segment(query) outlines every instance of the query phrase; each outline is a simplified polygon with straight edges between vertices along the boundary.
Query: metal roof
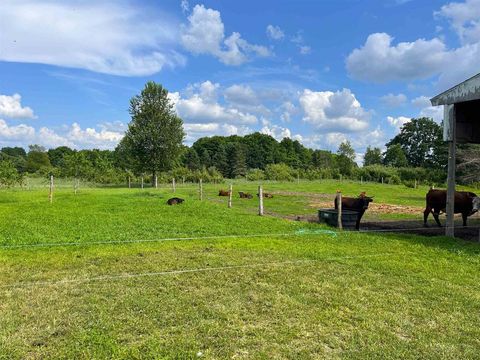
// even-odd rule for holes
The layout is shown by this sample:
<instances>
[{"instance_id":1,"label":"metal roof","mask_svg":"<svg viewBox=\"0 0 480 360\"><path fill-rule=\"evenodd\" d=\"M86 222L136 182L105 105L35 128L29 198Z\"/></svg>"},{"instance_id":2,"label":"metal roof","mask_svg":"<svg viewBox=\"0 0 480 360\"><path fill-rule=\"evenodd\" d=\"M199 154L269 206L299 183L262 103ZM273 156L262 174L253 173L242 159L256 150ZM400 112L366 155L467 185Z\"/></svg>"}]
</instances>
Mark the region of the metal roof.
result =
<instances>
[{"instance_id":1,"label":"metal roof","mask_svg":"<svg viewBox=\"0 0 480 360\"><path fill-rule=\"evenodd\" d=\"M434 106L451 104L475 100L480 100L480 73L453 87L450 89L434 97L430 100L432 105Z\"/></svg>"}]
</instances>

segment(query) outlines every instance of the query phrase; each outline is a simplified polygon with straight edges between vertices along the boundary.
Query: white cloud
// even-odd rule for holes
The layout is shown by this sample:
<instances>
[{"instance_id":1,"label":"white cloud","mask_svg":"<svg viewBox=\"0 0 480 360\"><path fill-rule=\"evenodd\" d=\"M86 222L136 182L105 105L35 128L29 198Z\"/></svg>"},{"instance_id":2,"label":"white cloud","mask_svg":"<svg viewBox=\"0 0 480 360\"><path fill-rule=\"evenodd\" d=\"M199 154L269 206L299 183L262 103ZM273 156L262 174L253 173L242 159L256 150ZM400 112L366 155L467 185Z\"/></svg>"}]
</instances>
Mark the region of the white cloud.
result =
<instances>
[{"instance_id":1,"label":"white cloud","mask_svg":"<svg viewBox=\"0 0 480 360\"><path fill-rule=\"evenodd\" d=\"M246 85L240 85L236 84L227 88L224 93L224 96L226 100L232 103L238 104L240 103L250 105L259 105L259 99L251 87Z\"/></svg>"},{"instance_id":2,"label":"white cloud","mask_svg":"<svg viewBox=\"0 0 480 360\"><path fill-rule=\"evenodd\" d=\"M449 20L449 21L463 43L475 43L480 41L480 0L467 0L464 2L452 2L441 7L439 11L434 13L438 17L443 17Z\"/></svg>"},{"instance_id":3,"label":"white cloud","mask_svg":"<svg viewBox=\"0 0 480 360\"><path fill-rule=\"evenodd\" d=\"M395 95L391 93L389 93L389 94L382 97L381 96L381 100L386 106L391 107L397 107L401 106L405 104L407 100L407 97L403 94L402 93Z\"/></svg>"},{"instance_id":4,"label":"white cloud","mask_svg":"<svg viewBox=\"0 0 480 360\"><path fill-rule=\"evenodd\" d=\"M300 51L300 54L305 55L307 55L311 53L311 47L309 46L301 46L299 47Z\"/></svg>"},{"instance_id":5,"label":"white cloud","mask_svg":"<svg viewBox=\"0 0 480 360\"><path fill-rule=\"evenodd\" d=\"M37 130L33 127L25 124L10 126L4 120L0 119L0 147L7 145L23 146L25 147L33 143L42 145L48 148L60 146L69 146L73 148L88 148L113 149L124 136L124 131L115 131L107 129L108 125L105 126L101 124L97 127L101 129L89 128L82 129L78 123L74 123L69 126L64 126L57 130L46 127L42 127Z\"/></svg>"},{"instance_id":6,"label":"white cloud","mask_svg":"<svg viewBox=\"0 0 480 360\"><path fill-rule=\"evenodd\" d=\"M267 36L275 40L280 40L284 38L284 32L278 26L268 25L266 29Z\"/></svg>"},{"instance_id":7,"label":"white cloud","mask_svg":"<svg viewBox=\"0 0 480 360\"><path fill-rule=\"evenodd\" d=\"M3 142L9 143L13 141L21 141L24 139L33 139L35 135L35 130L33 127L23 124L18 125L14 126L9 126L4 119L0 119L0 143Z\"/></svg>"},{"instance_id":8,"label":"white cloud","mask_svg":"<svg viewBox=\"0 0 480 360\"><path fill-rule=\"evenodd\" d=\"M376 82L384 82L392 80L406 80L427 78L439 73L445 65L449 57L449 54L444 43L440 39L436 38L431 40L419 39L413 42L402 42L392 46L393 37L385 33L376 33L369 35L363 47L354 50L347 58L346 64L349 73L354 77L361 80L366 80Z\"/></svg>"},{"instance_id":9,"label":"white cloud","mask_svg":"<svg viewBox=\"0 0 480 360\"><path fill-rule=\"evenodd\" d=\"M301 95L299 100L305 114L304 121L310 123L318 128L333 131L355 132L365 130L368 126L368 122L370 118L370 113L364 110L354 95L349 89L345 89L335 92L328 91L320 92L314 92L306 88Z\"/></svg>"},{"instance_id":10,"label":"white cloud","mask_svg":"<svg viewBox=\"0 0 480 360\"><path fill-rule=\"evenodd\" d=\"M182 27L183 31L181 36L182 44L186 49L195 54L209 54L215 56L222 62L227 65L239 65L248 61L250 54L255 54L262 57L269 56L270 52L265 46L253 45L242 39L239 33L233 32L229 37L225 38L224 29L224 25L221 18L220 12L215 10L206 8L202 5L196 5L193 9L192 13L188 18L188 25Z\"/></svg>"},{"instance_id":11,"label":"white cloud","mask_svg":"<svg viewBox=\"0 0 480 360\"><path fill-rule=\"evenodd\" d=\"M249 127L241 125L237 126L230 124L208 123L187 123L183 125L186 133L186 143L191 144L201 137L217 135L223 136L238 135L245 135L252 132L252 131Z\"/></svg>"},{"instance_id":12,"label":"white cloud","mask_svg":"<svg viewBox=\"0 0 480 360\"><path fill-rule=\"evenodd\" d=\"M21 102L21 96L18 94L13 94L12 96L4 95L0 95L0 116L3 116L11 118L15 118L32 119L36 118L33 111L30 107L22 107Z\"/></svg>"},{"instance_id":13,"label":"white cloud","mask_svg":"<svg viewBox=\"0 0 480 360\"><path fill-rule=\"evenodd\" d=\"M292 138L291 132L290 129L286 128L276 125L265 125L260 131L261 133L272 136L274 138L278 141L280 141L284 138Z\"/></svg>"},{"instance_id":14,"label":"white cloud","mask_svg":"<svg viewBox=\"0 0 480 360\"><path fill-rule=\"evenodd\" d=\"M181 0L181 8L183 13L187 13L189 10L189 2L186 0Z\"/></svg>"},{"instance_id":15,"label":"white cloud","mask_svg":"<svg viewBox=\"0 0 480 360\"><path fill-rule=\"evenodd\" d=\"M292 118L292 116L296 114L298 111L297 107L291 102L290 101L286 101L281 105L280 109L282 113L280 117L282 121L286 122L290 122Z\"/></svg>"},{"instance_id":16,"label":"white cloud","mask_svg":"<svg viewBox=\"0 0 480 360\"><path fill-rule=\"evenodd\" d=\"M398 117L387 116L387 120L390 124L392 126L396 128L397 132L400 131L401 127L405 124L411 121L411 118L402 116Z\"/></svg>"},{"instance_id":17,"label":"white cloud","mask_svg":"<svg viewBox=\"0 0 480 360\"><path fill-rule=\"evenodd\" d=\"M418 108L422 108L424 107L431 106L430 98L426 96L420 96L411 100L412 105L413 105Z\"/></svg>"},{"instance_id":18,"label":"white cloud","mask_svg":"<svg viewBox=\"0 0 480 360\"><path fill-rule=\"evenodd\" d=\"M0 34L1 51L0 60L15 62L37 63L85 69L97 72L117 75L136 76L150 75L159 71L165 66L174 66L185 63L185 58L172 49L178 42L178 26L171 18L159 13L152 14L140 11L137 6L130 5L126 2L101 2L90 0L76 3L56 1L12 0L1 0L0 11L2 15L2 30Z\"/></svg>"},{"instance_id":19,"label":"white cloud","mask_svg":"<svg viewBox=\"0 0 480 360\"><path fill-rule=\"evenodd\" d=\"M218 89L219 85L207 81L188 88L189 92L196 91L191 93L189 97L184 98L177 92L169 93L169 97L173 103L178 114L186 123L218 123L241 124L255 124L258 120L255 116L247 112L240 111L237 107L229 106L225 106L216 101L216 96L211 95Z\"/></svg>"},{"instance_id":20,"label":"white cloud","mask_svg":"<svg viewBox=\"0 0 480 360\"><path fill-rule=\"evenodd\" d=\"M429 97L425 96L421 96L416 98L411 101L412 105L420 109L418 117L427 117L431 118L438 123L442 122L444 114L442 106L432 106Z\"/></svg>"}]
</instances>

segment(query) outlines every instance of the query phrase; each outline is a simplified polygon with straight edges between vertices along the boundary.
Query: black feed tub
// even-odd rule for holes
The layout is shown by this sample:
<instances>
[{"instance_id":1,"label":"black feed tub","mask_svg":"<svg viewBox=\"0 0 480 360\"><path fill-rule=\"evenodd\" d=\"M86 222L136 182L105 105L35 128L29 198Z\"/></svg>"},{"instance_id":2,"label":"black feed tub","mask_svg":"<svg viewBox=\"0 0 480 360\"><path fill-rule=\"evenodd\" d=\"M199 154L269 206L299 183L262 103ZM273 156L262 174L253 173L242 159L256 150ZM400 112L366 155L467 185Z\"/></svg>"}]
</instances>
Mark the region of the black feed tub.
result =
<instances>
[{"instance_id":1,"label":"black feed tub","mask_svg":"<svg viewBox=\"0 0 480 360\"><path fill-rule=\"evenodd\" d=\"M337 209L321 209L318 211L319 217L319 221L327 224L331 226L338 227L338 213ZM358 212L354 211L346 210L342 210L342 225L344 228L355 227L358 215Z\"/></svg>"}]
</instances>

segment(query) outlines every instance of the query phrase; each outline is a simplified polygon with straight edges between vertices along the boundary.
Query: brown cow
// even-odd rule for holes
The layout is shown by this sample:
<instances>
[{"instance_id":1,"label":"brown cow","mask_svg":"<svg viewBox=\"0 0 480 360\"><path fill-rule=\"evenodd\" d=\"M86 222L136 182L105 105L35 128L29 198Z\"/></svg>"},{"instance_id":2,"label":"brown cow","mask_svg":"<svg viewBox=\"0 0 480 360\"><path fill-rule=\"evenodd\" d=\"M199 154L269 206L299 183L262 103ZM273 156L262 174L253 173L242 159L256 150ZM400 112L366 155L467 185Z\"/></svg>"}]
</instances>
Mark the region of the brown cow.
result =
<instances>
[{"instance_id":1,"label":"brown cow","mask_svg":"<svg viewBox=\"0 0 480 360\"><path fill-rule=\"evenodd\" d=\"M251 194L242 192L239 192L240 199L241 198L251 199L254 197Z\"/></svg>"},{"instance_id":2,"label":"brown cow","mask_svg":"<svg viewBox=\"0 0 480 360\"><path fill-rule=\"evenodd\" d=\"M273 195L272 194L263 192L263 197L266 198L273 198ZM259 197L259 195L257 192L257 197Z\"/></svg>"},{"instance_id":3,"label":"brown cow","mask_svg":"<svg viewBox=\"0 0 480 360\"><path fill-rule=\"evenodd\" d=\"M342 209L352 211L358 212L355 229L359 231L360 221L368 207L370 202L373 202L373 197L368 197L365 192L362 192L358 198L346 197L342 197ZM335 209L338 209L337 198L335 198L334 203Z\"/></svg>"},{"instance_id":4,"label":"brown cow","mask_svg":"<svg viewBox=\"0 0 480 360\"><path fill-rule=\"evenodd\" d=\"M480 198L475 193L459 191L455 192L454 205L454 214L461 213L463 221L463 226L467 226L467 217L472 215L480 209ZM439 215L446 211L446 204L447 190L438 190L430 189L426 196L426 208L424 212L424 226L427 226L427 220L430 213L432 213L435 220L438 226L441 227L441 224L439 220Z\"/></svg>"},{"instance_id":5,"label":"brown cow","mask_svg":"<svg viewBox=\"0 0 480 360\"><path fill-rule=\"evenodd\" d=\"M230 195L230 191L226 191L221 189L220 191L219 189L219 192L218 196L228 196Z\"/></svg>"},{"instance_id":6,"label":"brown cow","mask_svg":"<svg viewBox=\"0 0 480 360\"><path fill-rule=\"evenodd\" d=\"M184 199L179 198L175 197L173 198L169 198L171 199L167 200L167 204L170 205L175 205L180 204L185 201L184 200Z\"/></svg>"}]
</instances>

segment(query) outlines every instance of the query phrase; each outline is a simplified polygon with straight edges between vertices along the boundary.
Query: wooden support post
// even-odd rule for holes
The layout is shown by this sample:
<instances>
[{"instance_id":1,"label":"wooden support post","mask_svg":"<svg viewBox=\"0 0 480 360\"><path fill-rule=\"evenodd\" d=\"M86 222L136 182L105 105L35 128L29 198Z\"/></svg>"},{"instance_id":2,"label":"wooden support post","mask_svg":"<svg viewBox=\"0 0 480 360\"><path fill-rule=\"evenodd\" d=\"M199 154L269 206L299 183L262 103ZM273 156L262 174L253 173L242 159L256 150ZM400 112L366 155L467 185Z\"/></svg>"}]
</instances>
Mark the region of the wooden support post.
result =
<instances>
[{"instance_id":1,"label":"wooden support post","mask_svg":"<svg viewBox=\"0 0 480 360\"><path fill-rule=\"evenodd\" d=\"M361 184L363 184L363 175L361 178Z\"/></svg>"},{"instance_id":2,"label":"wooden support post","mask_svg":"<svg viewBox=\"0 0 480 360\"><path fill-rule=\"evenodd\" d=\"M337 209L338 218L337 221L337 227L341 230L343 229L342 218L342 196L341 191L337 191L336 197Z\"/></svg>"},{"instance_id":3,"label":"wooden support post","mask_svg":"<svg viewBox=\"0 0 480 360\"><path fill-rule=\"evenodd\" d=\"M382 177L381 180L382 186L384 183L384 177Z\"/></svg>"},{"instance_id":4,"label":"wooden support post","mask_svg":"<svg viewBox=\"0 0 480 360\"><path fill-rule=\"evenodd\" d=\"M447 193L446 214L447 218L446 223L445 235L447 236L454 237L454 208L455 186L455 171L456 141L450 141L449 144L448 169L447 182Z\"/></svg>"},{"instance_id":5,"label":"wooden support post","mask_svg":"<svg viewBox=\"0 0 480 360\"><path fill-rule=\"evenodd\" d=\"M415 189L417 189L417 179L415 179L414 186Z\"/></svg>"},{"instance_id":6,"label":"wooden support post","mask_svg":"<svg viewBox=\"0 0 480 360\"><path fill-rule=\"evenodd\" d=\"M141 180L141 188L144 189L144 178L142 175Z\"/></svg>"},{"instance_id":7,"label":"wooden support post","mask_svg":"<svg viewBox=\"0 0 480 360\"><path fill-rule=\"evenodd\" d=\"M233 190L233 186L234 185L230 184L229 191L228 208L232 208L232 202Z\"/></svg>"},{"instance_id":8,"label":"wooden support post","mask_svg":"<svg viewBox=\"0 0 480 360\"><path fill-rule=\"evenodd\" d=\"M263 216L264 212L263 201L263 190L261 184L258 188L259 206L259 215L262 216Z\"/></svg>"},{"instance_id":9,"label":"wooden support post","mask_svg":"<svg viewBox=\"0 0 480 360\"><path fill-rule=\"evenodd\" d=\"M128 188L131 188L131 179L129 175L128 180Z\"/></svg>"},{"instance_id":10,"label":"wooden support post","mask_svg":"<svg viewBox=\"0 0 480 360\"><path fill-rule=\"evenodd\" d=\"M53 201L54 184L54 178L52 174L50 177L49 198L50 203L54 202Z\"/></svg>"},{"instance_id":11,"label":"wooden support post","mask_svg":"<svg viewBox=\"0 0 480 360\"><path fill-rule=\"evenodd\" d=\"M158 177L156 174L154 179L155 181L155 189L158 189Z\"/></svg>"},{"instance_id":12,"label":"wooden support post","mask_svg":"<svg viewBox=\"0 0 480 360\"><path fill-rule=\"evenodd\" d=\"M185 176L183 176L182 179L182 185L186 184L185 183Z\"/></svg>"},{"instance_id":13,"label":"wooden support post","mask_svg":"<svg viewBox=\"0 0 480 360\"><path fill-rule=\"evenodd\" d=\"M340 174L340 182L342 182L343 178L342 174Z\"/></svg>"},{"instance_id":14,"label":"wooden support post","mask_svg":"<svg viewBox=\"0 0 480 360\"><path fill-rule=\"evenodd\" d=\"M74 178L74 192L75 196L77 194L78 186L78 179L76 178Z\"/></svg>"},{"instance_id":15,"label":"wooden support post","mask_svg":"<svg viewBox=\"0 0 480 360\"><path fill-rule=\"evenodd\" d=\"M446 105L444 117L448 117L447 122L450 125L448 137L448 146L449 150L448 157L447 188L446 215L446 222L445 235L447 236L454 237L454 209L455 187L456 156L456 124L455 107Z\"/></svg>"},{"instance_id":16,"label":"wooden support post","mask_svg":"<svg viewBox=\"0 0 480 360\"><path fill-rule=\"evenodd\" d=\"M175 194L176 191L176 187L175 178L173 178L172 181L172 189Z\"/></svg>"},{"instance_id":17,"label":"wooden support post","mask_svg":"<svg viewBox=\"0 0 480 360\"><path fill-rule=\"evenodd\" d=\"M202 179L200 179L199 182L199 198L201 202L203 199L203 188Z\"/></svg>"}]
</instances>

